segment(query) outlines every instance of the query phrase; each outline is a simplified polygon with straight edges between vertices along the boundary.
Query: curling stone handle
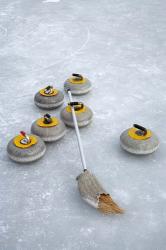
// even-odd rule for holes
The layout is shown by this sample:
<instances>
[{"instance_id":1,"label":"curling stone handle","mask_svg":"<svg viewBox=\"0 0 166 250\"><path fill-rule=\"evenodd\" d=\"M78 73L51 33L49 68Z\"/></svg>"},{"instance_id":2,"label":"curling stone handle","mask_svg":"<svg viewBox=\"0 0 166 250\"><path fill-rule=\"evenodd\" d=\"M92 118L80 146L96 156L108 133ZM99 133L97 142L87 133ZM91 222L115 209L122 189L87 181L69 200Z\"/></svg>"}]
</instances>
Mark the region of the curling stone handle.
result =
<instances>
[{"instance_id":1,"label":"curling stone handle","mask_svg":"<svg viewBox=\"0 0 166 250\"><path fill-rule=\"evenodd\" d=\"M44 117L44 123L46 124L50 124L52 121L51 115L49 114L45 114Z\"/></svg>"},{"instance_id":2,"label":"curling stone handle","mask_svg":"<svg viewBox=\"0 0 166 250\"><path fill-rule=\"evenodd\" d=\"M73 76L79 79L79 80L83 80L83 76L80 74L73 73L72 76Z\"/></svg>"},{"instance_id":3,"label":"curling stone handle","mask_svg":"<svg viewBox=\"0 0 166 250\"><path fill-rule=\"evenodd\" d=\"M47 94L49 94L53 92L53 86L50 86L50 85L46 87L45 88L44 92Z\"/></svg>"},{"instance_id":4,"label":"curling stone handle","mask_svg":"<svg viewBox=\"0 0 166 250\"><path fill-rule=\"evenodd\" d=\"M137 124L135 124L132 126L142 131L144 134L145 136L147 133L147 129L144 127Z\"/></svg>"},{"instance_id":5,"label":"curling stone handle","mask_svg":"<svg viewBox=\"0 0 166 250\"><path fill-rule=\"evenodd\" d=\"M76 133L77 137L78 144L81 158L83 169L85 171L87 170L86 163L85 159L84 152L81 139L79 130L76 116L74 107L75 106L71 105L71 108L73 120ZM73 103L72 96L70 89L67 89L67 92L69 97L70 103Z\"/></svg>"},{"instance_id":6,"label":"curling stone handle","mask_svg":"<svg viewBox=\"0 0 166 250\"><path fill-rule=\"evenodd\" d=\"M24 131L20 131L20 134L24 137L26 137L26 133Z\"/></svg>"},{"instance_id":7,"label":"curling stone handle","mask_svg":"<svg viewBox=\"0 0 166 250\"><path fill-rule=\"evenodd\" d=\"M73 109L76 111L78 111L84 108L84 104L81 102L70 102L69 105L75 108Z\"/></svg>"},{"instance_id":8,"label":"curling stone handle","mask_svg":"<svg viewBox=\"0 0 166 250\"><path fill-rule=\"evenodd\" d=\"M49 85L44 89L48 90L53 89L53 86Z\"/></svg>"},{"instance_id":9,"label":"curling stone handle","mask_svg":"<svg viewBox=\"0 0 166 250\"><path fill-rule=\"evenodd\" d=\"M26 144L28 144L30 142L30 138L29 137L24 131L20 131L20 133L24 138L26 140Z\"/></svg>"}]
</instances>

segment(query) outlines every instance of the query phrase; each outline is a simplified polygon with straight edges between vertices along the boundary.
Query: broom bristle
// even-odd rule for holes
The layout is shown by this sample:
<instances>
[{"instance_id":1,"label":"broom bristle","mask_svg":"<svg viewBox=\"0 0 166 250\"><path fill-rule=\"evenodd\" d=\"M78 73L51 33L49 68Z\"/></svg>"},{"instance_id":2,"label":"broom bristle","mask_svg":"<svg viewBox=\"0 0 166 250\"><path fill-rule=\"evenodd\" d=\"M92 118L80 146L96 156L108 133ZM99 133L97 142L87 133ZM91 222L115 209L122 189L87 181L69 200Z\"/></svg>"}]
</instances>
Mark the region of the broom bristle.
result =
<instances>
[{"instance_id":1,"label":"broom bristle","mask_svg":"<svg viewBox=\"0 0 166 250\"><path fill-rule=\"evenodd\" d=\"M122 214L123 212L123 210L114 202L109 194L100 194L99 199L98 208L102 213L107 214L111 213L118 214Z\"/></svg>"}]
</instances>

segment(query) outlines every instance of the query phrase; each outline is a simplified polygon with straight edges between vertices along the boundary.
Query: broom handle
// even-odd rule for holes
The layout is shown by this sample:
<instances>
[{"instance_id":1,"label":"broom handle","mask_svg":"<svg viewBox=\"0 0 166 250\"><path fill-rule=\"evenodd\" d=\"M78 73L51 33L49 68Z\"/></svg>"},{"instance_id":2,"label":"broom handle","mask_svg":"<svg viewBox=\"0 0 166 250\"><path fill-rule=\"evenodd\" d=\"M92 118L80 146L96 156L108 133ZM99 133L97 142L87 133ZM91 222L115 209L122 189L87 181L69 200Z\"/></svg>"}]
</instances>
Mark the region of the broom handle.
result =
<instances>
[{"instance_id":1,"label":"broom handle","mask_svg":"<svg viewBox=\"0 0 166 250\"><path fill-rule=\"evenodd\" d=\"M72 105L71 107L72 115L74 123L74 125L77 137L78 144L81 158L83 169L84 171L87 170L86 163L85 159L84 152L82 144L79 130L76 116L74 107ZM71 91L69 90L67 90L70 102L73 102L72 97Z\"/></svg>"}]
</instances>

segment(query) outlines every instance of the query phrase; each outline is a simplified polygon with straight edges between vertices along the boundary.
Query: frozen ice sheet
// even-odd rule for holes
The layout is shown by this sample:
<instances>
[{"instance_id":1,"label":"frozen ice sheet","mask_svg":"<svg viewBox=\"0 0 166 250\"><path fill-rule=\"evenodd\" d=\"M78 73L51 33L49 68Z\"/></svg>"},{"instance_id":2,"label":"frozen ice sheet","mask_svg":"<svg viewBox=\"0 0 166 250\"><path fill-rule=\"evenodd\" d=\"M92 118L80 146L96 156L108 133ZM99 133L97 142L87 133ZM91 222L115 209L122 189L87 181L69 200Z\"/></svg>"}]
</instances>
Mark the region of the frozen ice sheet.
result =
<instances>
[{"instance_id":1,"label":"frozen ice sheet","mask_svg":"<svg viewBox=\"0 0 166 250\"><path fill-rule=\"evenodd\" d=\"M166 34L165 30L166 20L165 10L166 4L164 0L145 1L141 0L107 0L75 1L13 0L0 0L0 58L1 62L0 73L0 114L1 118L0 133L0 249L5 250L111 250L166 250L166 211L166 161L165 154L166 148L165 117L166 101ZM44 112L35 107L33 100L33 96L39 89L48 84L54 84L57 88L62 89L64 80L73 72L77 72L87 76L93 83L93 91L87 95L79 98L92 108L94 112L94 121L90 126L81 130L82 137L89 169L97 176L117 203L125 209L125 214L118 216L104 216L83 202L79 195L75 179L81 170L81 166L74 131L69 128L65 138L57 143L49 144L47 148L47 155L38 162L28 165L18 165L10 161L6 154L6 146L10 138L22 130L29 131L32 121L41 116ZM137 123L153 129L159 136L161 143L159 150L152 155L141 157L133 156L124 152L119 145L119 137L121 132L133 124ZM60 108L50 113L59 116Z\"/></svg>"}]
</instances>

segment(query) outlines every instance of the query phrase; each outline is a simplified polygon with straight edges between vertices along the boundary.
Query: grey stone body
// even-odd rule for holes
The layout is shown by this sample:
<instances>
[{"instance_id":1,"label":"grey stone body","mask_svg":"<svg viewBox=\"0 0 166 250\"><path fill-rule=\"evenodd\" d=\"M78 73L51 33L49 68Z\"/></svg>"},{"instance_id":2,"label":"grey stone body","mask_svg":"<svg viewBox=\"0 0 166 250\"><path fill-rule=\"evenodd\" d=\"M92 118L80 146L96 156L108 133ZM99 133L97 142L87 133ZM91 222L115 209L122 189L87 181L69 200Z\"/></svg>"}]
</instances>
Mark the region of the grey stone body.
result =
<instances>
[{"instance_id":1,"label":"grey stone body","mask_svg":"<svg viewBox=\"0 0 166 250\"><path fill-rule=\"evenodd\" d=\"M81 84L74 84L67 80L66 80L64 84L64 88L67 89L69 88L70 89L72 94L75 95L82 95L87 93L92 89L92 85L90 81L87 78L87 81L85 83Z\"/></svg>"},{"instance_id":2,"label":"grey stone body","mask_svg":"<svg viewBox=\"0 0 166 250\"><path fill-rule=\"evenodd\" d=\"M46 147L44 142L43 141L40 137L36 136L38 141L37 142L36 144L31 146L32 147L22 149L22 148L17 147L14 143L14 138L8 143L7 148L7 152L9 157L14 161L20 163L27 163L35 161L39 159L44 155L46 151Z\"/></svg>"},{"instance_id":3,"label":"grey stone body","mask_svg":"<svg viewBox=\"0 0 166 250\"><path fill-rule=\"evenodd\" d=\"M152 153L157 150L157 149L159 146L159 140L157 136L153 133L152 132L152 136L148 139L144 140L136 140L130 137L128 134L129 129L127 129L121 134L120 139L120 143L122 148L127 151L134 154L140 155L144 155Z\"/></svg>"},{"instance_id":4,"label":"grey stone body","mask_svg":"<svg viewBox=\"0 0 166 250\"><path fill-rule=\"evenodd\" d=\"M78 113L76 113L76 116L78 124L79 127L83 127L86 126L91 123L93 117L93 113L91 109L86 106L86 112ZM67 112L65 107L61 112L61 117L65 124L70 127L74 127L74 124L72 114L71 112Z\"/></svg>"},{"instance_id":5,"label":"grey stone body","mask_svg":"<svg viewBox=\"0 0 166 250\"><path fill-rule=\"evenodd\" d=\"M81 196L87 203L96 208L98 207L98 199L99 195L103 193L107 194L106 192L96 178L96 177L87 170L86 171L80 174L77 178L79 191Z\"/></svg>"},{"instance_id":6,"label":"grey stone body","mask_svg":"<svg viewBox=\"0 0 166 250\"><path fill-rule=\"evenodd\" d=\"M39 93L41 92L37 92L34 98L34 101L35 103L39 108L51 110L52 109L54 109L58 107L63 104L64 100L64 96L62 92L60 91L56 94L58 95L52 96L44 96Z\"/></svg>"},{"instance_id":7,"label":"grey stone body","mask_svg":"<svg viewBox=\"0 0 166 250\"><path fill-rule=\"evenodd\" d=\"M31 132L36 135L40 136L43 140L43 141L47 142L51 142L56 141L60 139L64 136L66 132L66 128L63 122L59 120L59 124L53 127L42 127L38 126L36 121L34 122L33 123L31 127Z\"/></svg>"}]
</instances>

